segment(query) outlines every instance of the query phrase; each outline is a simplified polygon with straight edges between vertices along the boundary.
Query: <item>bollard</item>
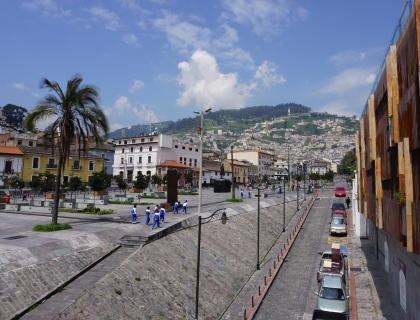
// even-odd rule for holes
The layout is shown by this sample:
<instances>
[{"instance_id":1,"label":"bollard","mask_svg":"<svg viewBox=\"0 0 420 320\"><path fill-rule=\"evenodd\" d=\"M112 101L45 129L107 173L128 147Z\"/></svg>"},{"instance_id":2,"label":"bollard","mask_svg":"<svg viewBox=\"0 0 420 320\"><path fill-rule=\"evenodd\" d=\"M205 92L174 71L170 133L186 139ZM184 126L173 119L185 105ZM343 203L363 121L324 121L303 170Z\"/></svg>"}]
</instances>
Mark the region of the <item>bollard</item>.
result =
<instances>
[{"instance_id":1,"label":"bollard","mask_svg":"<svg viewBox=\"0 0 420 320\"><path fill-rule=\"evenodd\" d=\"M252 307L254 307L254 297L252 295Z\"/></svg>"},{"instance_id":2,"label":"bollard","mask_svg":"<svg viewBox=\"0 0 420 320\"><path fill-rule=\"evenodd\" d=\"M273 260L274 266L273 270L274 269L276 268L276 262L274 261Z\"/></svg>"},{"instance_id":3,"label":"bollard","mask_svg":"<svg viewBox=\"0 0 420 320\"><path fill-rule=\"evenodd\" d=\"M269 268L269 277L271 277L271 268Z\"/></svg>"},{"instance_id":4,"label":"bollard","mask_svg":"<svg viewBox=\"0 0 420 320\"><path fill-rule=\"evenodd\" d=\"M244 320L246 320L246 309L244 309Z\"/></svg>"},{"instance_id":5,"label":"bollard","mask_svg":"<svg viewBox=\"0 0 420 320\"><path fill-rule=\"evenodd\" d=\"M260 286L259 284L259 297L261 295Z\"/></svg>"},{"instance_id":6,"label":"bollard","mask_svg":"<svg viewBox=\"0 0 420 320\"><path fill-rule=\"evenodd\" d=\"M266 276L264 276L264 282L266 286Z\"/></svg>"},{"instance_id":7,"label":"bollard","mask_svg":"<svg viewBox=\"0 0 420 320\"><path fill-rule=\"evenodd\" d=\"M278 254L278 263L280 259L280 254ZM282 251L281 252L282 254Z\"/></svg>"}]
</instances>

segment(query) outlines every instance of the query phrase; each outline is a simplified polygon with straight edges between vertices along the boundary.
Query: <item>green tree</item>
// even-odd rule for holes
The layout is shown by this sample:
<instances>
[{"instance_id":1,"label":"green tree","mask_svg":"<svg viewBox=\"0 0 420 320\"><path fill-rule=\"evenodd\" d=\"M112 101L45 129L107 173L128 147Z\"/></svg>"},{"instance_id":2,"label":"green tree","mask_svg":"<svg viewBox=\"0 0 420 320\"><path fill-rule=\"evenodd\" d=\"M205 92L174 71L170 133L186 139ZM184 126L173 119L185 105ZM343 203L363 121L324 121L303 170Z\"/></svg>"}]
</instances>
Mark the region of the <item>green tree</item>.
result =
<instances>
[{"instance_id":1,"label":"green tree","mask_svg":"<svg viewBox=\"0 0 420 320\"><path fill-rule=\"evenodd\" d=\"M107 189L111 184L111 179L108 174L104 171L99 171L97 172L93 172L87 184L88 184L92 191L102 191Z\"/></svg>"},{"instance_id":2,"label":"green tree","mask_svg":"<svg viewBox=\"0 0 420 320\"><path fill-rule=\"evenodd\" d=\"M337 173L340 174L347 174L351 175L354 171L351 171L354 163L355 162L354 151L353 149L346 153L340 163L337 167Z\"/></svg>"},{"instance_id":3,"label":"green tree","mask_svg":"<svg viewBox=\"0 0 420 320\"><path fill-rule=\"evenodd\" d=\"M8 104L2 108L2 113L5 118L5 121L10 125L16 128L21 128L23 120L27 113L28 112L25 108L11 104Z\"/></svg>"},{"instance_id":4,"label":"green tree","mask_svg":"<svg viewBox=\"0 0 420 320\"><path fill-rule=\"evenodd\" d=\"M264 174L262 178L262 182L268 182L268 178L267 174Z\"/></svg>"},{"instance_id":5,"label":"green tree","mask_svg":"<svg viewBox=\"0 0 420 320\"><path fill-rule=\"evenodd\" d=\"M184 174L184 176L185 184L187 185L191 185L193 178L193 173L190 171Z\"/></svg>"},{"instance_id":6,"label":"green tree","mask_svg":"<svg viewBox=\"0 0 420 320\"><path fill-rule=\"evenodd\" d=\"M137 175L133 184L133 187L137 189L146 189L148 184L146 180L146 176L142 174L143 173L139 171Z\"/></svg>"},{"instance_id":7,"label":"green tree","mask_svg":"<svg viewBox=\"0 0 420 320\"><path fill-rule=\"evenodd\" d=\"M162 179L159 175L155 174L151 177L151 179L153 184L157 184L160 185L162 181Z\"/></svg>"},{"instance_id":8,"label":"green tree","mask_svg":"<svg viewBox=\"0 0 420 320\"><path fill-rule=\"evenodd\" d=\"M23 128L33 131L38 121L54 118L53 122L45 130L45 139L50 142L53 157L57 152L59 158L57 169L57 176L55 190L54 206L52 212L52 223L56 225L58 218L59 194L61 178L65 165L69 161L70 150L71 146L75 143L80 146L78 150L87 150L88 137L101 144L103 135L107 135L109 131L109 126L107 118L103 112L99 105L99 92L97 88L91 85L82 85L83 78L77 75L67 81L65 93L57 82L50 82L47 78L41 79L40 88L46 88L56 94L49 94L39 101L34 109L30 111L23 123Z\"/></svg>"},{"instance_id":9,"label":"green tree","mask_svg":"<svg viewBox=\"0 0 420 320\"><path fill-rule=\"evenodd\" d=\"M8 182L11 187L15 189L15 196L16 194L16 190L18 189L22 190L21 189L25 187L25 181L19 176L21 175L14 175L9 178L8 177Z\"/></svg>"},{"instance_id":10,"label":"green tree","mask_svg":"<svg viewBox=\"0 0 420 320\"><path fill-rule=\"evenodd\" d=\"M324 179L328 181L333 181L334 176L334 172L330 170L328 172L324 174Z\"/></svg>"},{"instance_id":11,"label":"green tree","mask_svg":"<svg viewBox=\"0 0 420 320\"><path fill-rule=\"evenodd\" d=\"M119 189L120 189L120 193L127 188L128 185L124 180L122 176L123 175L117 175L113 177L116 181Z\"/></svg>"},{"instance_id":12,"label":"green tree","mask_svg":"<svg viewBox=\"0 0 420 320\"><path fill-rule=\"evenodd\" d=\"M72 193L75 192L79 191L83 191L86 189L80 177L76 176L72 176L72 178L71 176L68 182L67 182L63 185L63 189L71 192L71 199L72 197Z\"/></svg>"}]
</instances>

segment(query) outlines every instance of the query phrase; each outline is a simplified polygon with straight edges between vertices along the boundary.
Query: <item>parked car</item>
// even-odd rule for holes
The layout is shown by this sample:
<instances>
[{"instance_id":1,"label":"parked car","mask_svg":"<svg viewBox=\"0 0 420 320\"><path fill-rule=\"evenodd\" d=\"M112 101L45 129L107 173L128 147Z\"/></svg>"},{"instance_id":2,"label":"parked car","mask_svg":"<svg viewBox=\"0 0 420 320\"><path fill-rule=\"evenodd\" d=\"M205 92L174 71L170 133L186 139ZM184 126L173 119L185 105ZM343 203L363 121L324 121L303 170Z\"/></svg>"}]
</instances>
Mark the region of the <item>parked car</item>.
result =
<instances>
[{"instance_id":1,"label":"parked car","mask_svg":"<svg viewBox=\"0 0 420 320\"><path fill-rule=\"evenodd\" d=\"M319 285L319 290L315 293L318 295L316 309L329 312L333 312L341 314L348 314L348 300L350 297L346 295L346 290L345 285L340 276L332 275L326 275L322 280Z\"/></svg>"},{"instance_id":2,"label":"parked car","mask_svg":"<svg viewBox=\"0 0 420 320\"><path fill-rule=\"evenodd\" d=\"M346 192L344 186L337 186L335 190L335 197L346 197Z\"/></svg>"},{"instance_id":3,"label":"parked car","mask_svg":"<svg viewBox=\"0 0 420 320\"><path fill-rule=\"evenodd\" d=\"M345 210L337 210L339 209L333 211L332 215L341 216L343 217L345 223L347 223L347 215Z\"/></svg>"},{"instance_id":4,"label":"parked car","mask_svg":"<svg viewBox=\"0 0 420 320\"><path fill-rule=\"evenodd\" d=\"M341 210L345 211L346 210L345 208L345 204L342 202L333 202L332 209L331 213L333 213L334 210Z\"/></svg>"},{"instance_id":5,"label":"parked car","mask_svg":"<svg viewBox=\"0 0 420 320\"><path fill-rule=\"evenodd\" d=\"M335 234L346 235L347 233L347 225L342 215L332 215L331 221L330 223L330 227L329 231L330 235Z\"/></svg>"},{"instance_id":6,"label":"parked car","mask_svg":"<svg viewBox=\"0 0 420 320\"><path fill-rule=\"evenodd\" d=\"M332 267L332 250L330 249L318 253L321 255L321 260L317 272L317 278L318 282L322 280L326 275L331 275L333 274L341 276L344 282L346 282L346 274L347 264L345 252L347 252L347 248L343 247L345 249L340 251L340 260L338 270L334 270Z\"/></svg>"}]
</instances>

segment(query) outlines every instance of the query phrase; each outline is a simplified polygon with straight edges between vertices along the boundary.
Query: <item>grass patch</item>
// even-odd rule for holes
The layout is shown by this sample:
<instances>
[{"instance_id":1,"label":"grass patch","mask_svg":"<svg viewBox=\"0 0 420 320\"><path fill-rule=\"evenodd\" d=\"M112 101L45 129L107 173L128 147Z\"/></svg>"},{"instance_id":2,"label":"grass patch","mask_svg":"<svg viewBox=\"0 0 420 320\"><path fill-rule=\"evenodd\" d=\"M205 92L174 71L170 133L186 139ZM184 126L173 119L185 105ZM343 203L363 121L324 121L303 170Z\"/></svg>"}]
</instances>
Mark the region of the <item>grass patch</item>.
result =
<instances>
[{"instance_id":1,"label":"grass patch","mask_svg":"<svg viewBox=\"0 0 420 320\"><path fill-rule=\"evenodd\" d=\"M159 197L155 196L148 195L145 195L141 196L141 198L152 199L166 199L166 197L162 196Z\"/></svg>"},{"instance_id":2,"label":"grass patch","mask_svg":"<svg viewBox=\"0 0 420 320\"><path fill-rule=\"evenodd\" d=\"M179 191L178 194L179 195L198 195L198 193L196 192Z\"/></svg>"},{"instance_id":3,"label":"grass patch","mask_svg":"<svg viewBox=\"0 0 420 320\"><path fill-rule=\"evenodd\" d=\"M233 198L235 199L231 198L229 198L224 201L229 202L243 202L243 199L239 198Z\"/></svg>"},{"instance_id":4,"label":"grass patch","mask_svg":"<svg viewBox=\"0 0 420 320\"><path fill-rule=\"evenodd\" d=\"M135 278L136 281L140 281L141 280L139 276Z\"/></svg>"},{"instance_id":5,"label":"grass patch","mask_svg":"<svg viewBox=\"0 0 420 320\"><path fill-rule=\"evenodd\" d=\"M109 204L114 204L131 205L135 205L133 204L140 205L152 205L155 203L149 202L145 202L139 203L127 201L112 200L114 201L108 201Z\"/></svg>"},{"instance_id":6,"label":"grass patch","mask_svg":"<svg viewBox=\"0 0 420 320\"><path fill-rule=\"evenodd\" d=\"M72 226L66 223L62 224L56 223L58 224L54 224L52 223L50 224L43 225L39 224L34 226L32 230L32 231L39 232L49 232L63 230L68 229L72 229Z\"/></svg>"},{"instance_id":7,"label":"grass patch","mask_svg":"<svg viewBox=\"0 0 420 320\"><path fill-rule=\"evenodd\" d=\"M120 290L115 289L115 293L119 295L123 294L122 293L122 291Z\"/></svg>"}]
</instances>

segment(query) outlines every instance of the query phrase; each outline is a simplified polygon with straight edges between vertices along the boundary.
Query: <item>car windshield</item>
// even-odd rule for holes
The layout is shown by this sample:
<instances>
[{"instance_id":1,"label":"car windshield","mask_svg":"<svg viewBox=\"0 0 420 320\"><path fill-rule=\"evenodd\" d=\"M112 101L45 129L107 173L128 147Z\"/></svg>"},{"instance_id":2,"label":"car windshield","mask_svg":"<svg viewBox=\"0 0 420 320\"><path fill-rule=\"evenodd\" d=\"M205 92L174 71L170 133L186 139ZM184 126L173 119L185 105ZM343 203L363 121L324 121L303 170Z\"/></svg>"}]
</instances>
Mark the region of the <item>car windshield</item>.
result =
<instances>
[{"instance_id":1,"label":"car windshield","mask_svg":"<svg viewBox=\"0 0 420 320\"><path fill-rule=\"evenodd\" d=\"M333 210L340 209L344 209L344 204L340 203L334 203L332 207Z\"/></svg>"},{"instance_id":2,"label":"car windshield","mask_svg":"<svg viewBox=\"0 0 420 320\"><path fill-rule=\"evenodd\" d=\"M327 299L341 300L345 300L344 293L343 295L343 290L340 288L334 288L322 287L319 294L319 297Z\"/></svg>"},{"instance_id":3,"label":"car windshield","mask_svg":"<svg viewBox=\"0 0 420 320\"><path fill-rule=\"evenodd\" d=\"M343 191L346 190L342 187L338 187L337 186L336 191Z\"/></svg>"},{"instance_id":4,"label":"car windshield","mask_svg":"<svg viewBox=\"0 0 420 320\"><path fill-rule=\"evenodd\" d=\"M331 224L344 224L344 220L341 218L333 218L331 222Z\"/></svg>"}]
</instances>

